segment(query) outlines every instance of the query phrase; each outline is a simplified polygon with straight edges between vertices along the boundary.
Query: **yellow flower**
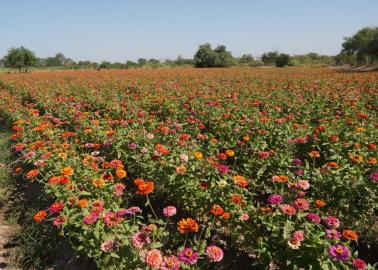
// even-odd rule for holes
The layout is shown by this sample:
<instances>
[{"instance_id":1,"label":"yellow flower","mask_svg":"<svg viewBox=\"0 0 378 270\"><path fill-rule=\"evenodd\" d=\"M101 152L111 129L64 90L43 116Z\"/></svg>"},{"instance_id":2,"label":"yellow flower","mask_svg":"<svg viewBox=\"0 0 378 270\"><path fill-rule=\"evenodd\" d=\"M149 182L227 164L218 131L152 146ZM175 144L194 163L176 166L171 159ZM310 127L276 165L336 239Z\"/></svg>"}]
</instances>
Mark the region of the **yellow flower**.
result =
<instances>
[{"instance_id":1,"label":"yellow flower","mask_svg":"<svg viewBox=\"0 0 378 270\"><path fill-rule=\"evenodd\" d=\"M204 156L203 155L201 152L197 151L194 152L194 156L196 159L200 159Z\"/></svg>"},{"instance_id":2,"label":"yellow flower","mask_svg":"<svg viewBox=\"0 0 378 270\"><path fill-rule=\"evenodd\" d=\"M93 186L97 187L98 188L103 188L105 184L105 180L101 177L102 178L94 179L92 182Z\"/></svg>"},{"instance_id":3,"label":"yellow flower","mask_svg":"<svg viewBox=\"0 0 378 270\"><path fill-rule=\"evenodd\" d=\"M69 176L73 175L74 171L71 167L66 167L61 170L61 174L65 176Z\"/></svg>"},{"instance_id":4,"label":"yellow flower","mask_svg":"<svg viewBox=\"0 0 378 270\"><path fill-rule=\"evenodd\" d=\"M59 153L58 152L58 157L62 159L63 160L65 160L67 158L67 154L65 153L61 153L63 152Z\"/></svg>"},{"instance_id":5,"label":"yellow flower","mask_svg":"<svg viewBox=\"0 0 378 270\"><path fill-rule=\"evenodd\" d=\"M365 131L365 129L360 127L358 128L356 128L356 132L360 133Z\"/></svg>"}]
</instances>

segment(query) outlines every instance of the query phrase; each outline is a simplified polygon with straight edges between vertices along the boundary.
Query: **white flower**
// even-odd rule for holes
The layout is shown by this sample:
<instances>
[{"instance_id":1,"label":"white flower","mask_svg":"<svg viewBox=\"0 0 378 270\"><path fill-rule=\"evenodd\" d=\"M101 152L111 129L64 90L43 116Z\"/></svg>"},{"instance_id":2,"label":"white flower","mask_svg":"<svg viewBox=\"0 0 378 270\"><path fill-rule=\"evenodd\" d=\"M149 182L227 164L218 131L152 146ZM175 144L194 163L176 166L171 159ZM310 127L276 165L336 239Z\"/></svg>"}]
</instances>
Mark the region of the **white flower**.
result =
<instances>
[{"instance_id":1,"label":"white flower","mask_svg":"<svg viewBox=\"0 0 378 270\"><path fill-rule=\"evenodd\" d=\"M189 159L187 155L185 154L181 154L180 157L180 161L184 163L188 162L188 158Z\"/></svg>"}]
</instances>

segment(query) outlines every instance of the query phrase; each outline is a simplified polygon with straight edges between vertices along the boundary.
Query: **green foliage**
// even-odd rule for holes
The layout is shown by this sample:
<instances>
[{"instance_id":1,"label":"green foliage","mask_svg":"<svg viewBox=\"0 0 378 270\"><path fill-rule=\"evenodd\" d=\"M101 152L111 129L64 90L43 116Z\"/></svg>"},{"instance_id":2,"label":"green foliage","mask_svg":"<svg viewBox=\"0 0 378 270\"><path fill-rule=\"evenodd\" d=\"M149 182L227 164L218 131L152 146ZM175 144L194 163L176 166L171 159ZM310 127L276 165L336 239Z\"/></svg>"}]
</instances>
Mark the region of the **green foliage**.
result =
<instances>
[{"instance_id":1,"label":"green foliage","mask_svg":"<svg viewBox=\"0 0 378 270\"><path fill-rule=\"evenodd\" d=\"M232 66L236 64L236 62L231 53L231 52L227 51L225 46L221 45L217 46L214 50L212 49L210 43L205 43L207 44L200 45L194 57L194 63L195 67L228 67Z\"/></svg>"},{"instance_id":2,"label":"green foliage","mask_svg":"<svg viewBox=\"0 0 378 270\"><path fill-rule=\"evenodd\" d=\"M8 52L4 59L5 61L5 66L8 67L14 68L18 68L21 73L21 68L26 68L33 66L36 62L36 58L34 53L28 49L24 47L19 47L21 48L11 48Z\"/></svg>"},{"instance_id":3,"label":"green foliage","mask_svg":"<svg viewBox=\"0 0 378 270\"><path fill-rule=\"evenodd\" d=\"M295 66L306 66L325 65L331 65L335 63L335 57L331 56L324 55L320 55L317 53L312 52L304 55L295 55L290 57L290 63L288 64Z\"/></svg>"},{"instance_id":4,"label":"green foliage","mask_svg":"<svg viewBox=\"0 0 378 270\"><path fill-rule=\"evenodd\" d=\"M356 64L371 64L378 61L378 27L365 27L360 30L355 34L353 36L344 38L344 42L342 45L343 48L338 59L339 62L343 64L354 64L354 62L347 62L354 60Z\"/></svg>"},{"instance_id":5,"label":"green foliage","mask_svg":"<svg viewBox=\"0 0 378 270\"><path fill-rule=\"evenodd\" d=\"M278 67L283 67L289 64L290 58L291 57L287 54L285 54L281 53L276 59L275 61L275 65Z\"/></svg>"},{"instance_id":6,"label":"green foliage","mask_svg":"<svg viewBox=\"0 0 378 270\"><path fill-rule=\"evenodd\" d=\"M265 53L264 53L261 58L262 62L267 66L270 66L275 65L276 59L278 56L278 51L273 51Z\"/></svg>"}]
</instances>

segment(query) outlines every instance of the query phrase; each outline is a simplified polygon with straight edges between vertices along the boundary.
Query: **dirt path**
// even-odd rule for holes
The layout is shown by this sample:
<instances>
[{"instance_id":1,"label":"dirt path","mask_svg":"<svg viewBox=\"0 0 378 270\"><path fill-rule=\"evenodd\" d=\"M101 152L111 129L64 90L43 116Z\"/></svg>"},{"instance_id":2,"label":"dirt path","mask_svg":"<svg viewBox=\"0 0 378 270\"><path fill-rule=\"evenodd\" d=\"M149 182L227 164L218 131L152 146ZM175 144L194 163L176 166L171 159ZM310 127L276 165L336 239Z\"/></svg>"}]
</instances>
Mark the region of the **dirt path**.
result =
<instances>
[{"instance_id":1,"label":"dirt path","mask_svg":"<svg viewBox=\"0 0 378 270\"><path fill-rule=\"evenodd\" d=\"M9 162L10 153L9 148L9 139L10 133L4 126L0 120L0 269L5 269L9 270L14 269L19 269L15 267L16 263L16 251L17 243L16 239L15 234L18 228L17 223L8 221L7 211L9 191L7 188L7 184L9 180L9 175L10 171L7 165Z\"/></svg>"}]
</instances>

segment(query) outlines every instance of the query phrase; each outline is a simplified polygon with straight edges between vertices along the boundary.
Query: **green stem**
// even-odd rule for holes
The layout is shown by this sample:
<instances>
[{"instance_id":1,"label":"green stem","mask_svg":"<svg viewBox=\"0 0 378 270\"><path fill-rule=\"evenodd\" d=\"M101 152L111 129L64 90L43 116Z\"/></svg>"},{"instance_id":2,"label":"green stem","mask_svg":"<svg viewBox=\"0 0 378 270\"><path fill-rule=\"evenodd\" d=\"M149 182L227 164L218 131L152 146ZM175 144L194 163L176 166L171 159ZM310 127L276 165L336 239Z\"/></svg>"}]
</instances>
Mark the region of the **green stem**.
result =
<instances>
[{"instance_id":1,"label":"green stem","mask_svg":"<svg viewBox=\"0 0 378 270\"><path fill-rule=\"evenodd\" d=\"M147 198L147 203L149 206L155 218L155 219L159 219L158 218L150 202L148 194L147 196L146 194Z\"/></svg>"}]
</instances>

